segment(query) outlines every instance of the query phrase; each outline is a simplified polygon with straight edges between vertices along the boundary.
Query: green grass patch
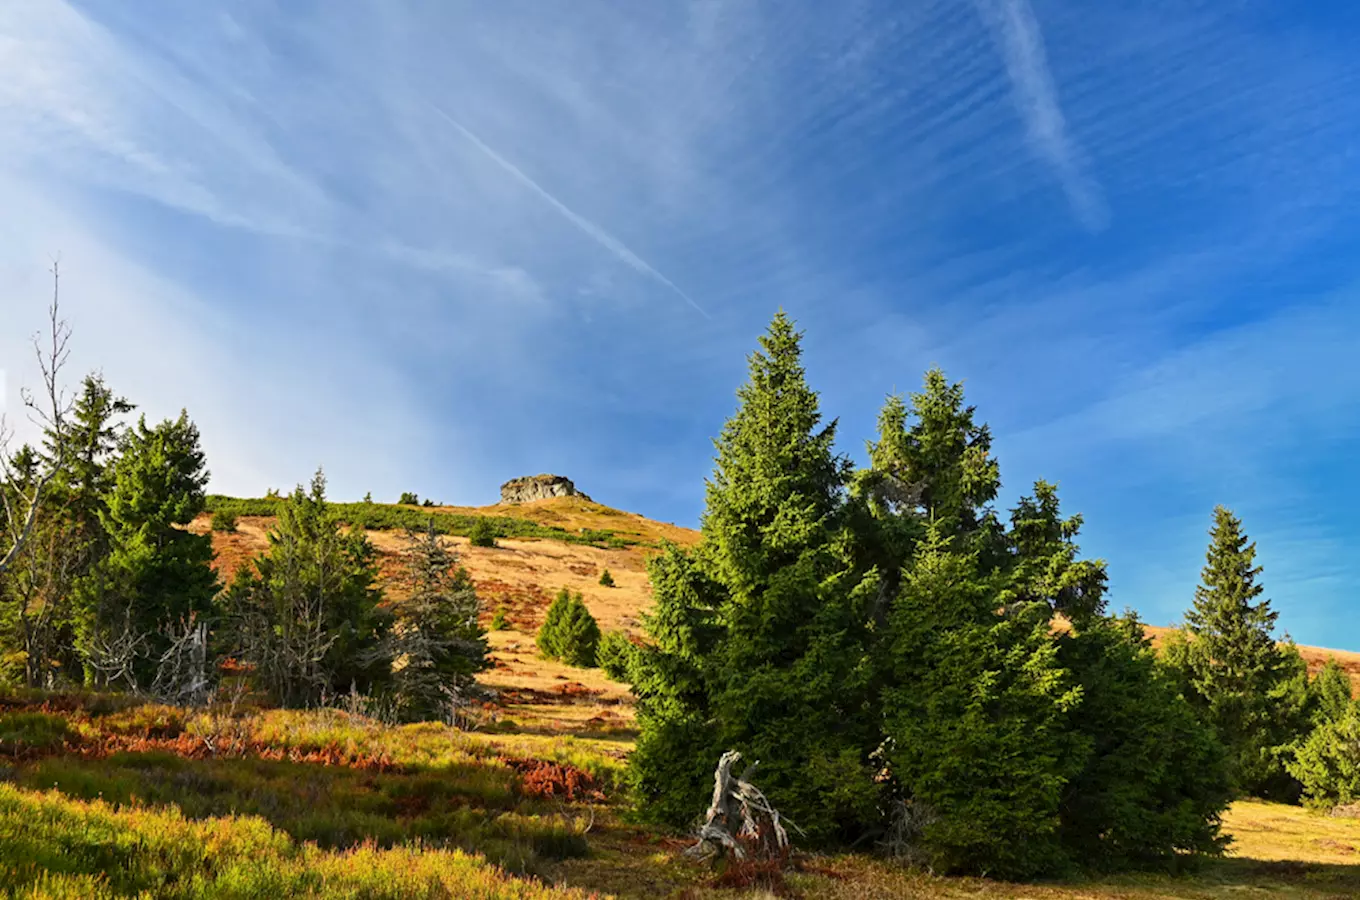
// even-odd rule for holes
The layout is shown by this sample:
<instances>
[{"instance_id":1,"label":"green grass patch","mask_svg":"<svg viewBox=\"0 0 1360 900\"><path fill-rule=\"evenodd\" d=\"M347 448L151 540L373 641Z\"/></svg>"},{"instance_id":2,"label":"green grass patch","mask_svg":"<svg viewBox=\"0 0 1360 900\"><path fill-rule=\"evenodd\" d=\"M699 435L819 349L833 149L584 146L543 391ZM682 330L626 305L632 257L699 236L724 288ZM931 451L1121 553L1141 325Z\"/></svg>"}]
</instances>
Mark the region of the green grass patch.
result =
<instances>
[{"instance_id":1,"label":"green grass patch","mask_svg":"<svg viewBox=\"0 0 1360 900\"><path fill-rule=\"evenodd\" d=\"M62 747L65 741L74 735L67 722L62 716L39 712L12 712L0 715L0 756L19 757L34 753L48 752Z\"/></svg>"},{"instance_id":2,"label":"green grass patch","mask_svg":"<svg viewBox=\"0 0 1360 900\"><path fill-rule=\"evenodd\" d=\"M413 841L432 847L457 848L479 853L516 872L536 872L539 861L585 855L588 849L581 826L573 819L517 796L515 774L503 765L465 765L397 773L252 758L193 760L161 752L117 753L99 761L68 757L47 758L23 767L12 776L17 784L35 790L56 790L82 800L100 799L121 806L175 807L188 819L206 819L231 815L259 816L297 841L313 841L323 848L343 849L366 843L385 848Z\"/></svg>"},{"instance_id":3,"label":"green grass patch","mask_svg":"<svg viewBox=\"0 0 1360 900\"><path fill-rule=\"evenodd\" d=\"M373 530L425 529L432 519L438 533L466 537L482 535L493 541L498 538L543 539L618 549L639 545L643 542L606 530L585 529L576 532L523 519L499 516L482 516L442 512L407 506L372 503L334 503L334 507L345 523ZM271 498L233 498L220 495L208 495L206 510L216 516L276 516L282 500Z\"/></svg>"},{"instance_id":4,"label":"green grass patch","mask_svg":"<svg viewBox=\"0 0 1360 900\"><path fill-rule=\"evenodd\" d=\"M542 900L585 897L582 893L517 879L478 857L460 851L416 846L382 849L370 844L338 852L299 843L261 818L232 816L195 821L173 809L115 808L103 801L83 802L54 792L36 793L0 783L0 888L6 897L55 898L158 897L167 900L282 897L333 898L468 898L472 900Z\"/></svg>"}]
</instances>

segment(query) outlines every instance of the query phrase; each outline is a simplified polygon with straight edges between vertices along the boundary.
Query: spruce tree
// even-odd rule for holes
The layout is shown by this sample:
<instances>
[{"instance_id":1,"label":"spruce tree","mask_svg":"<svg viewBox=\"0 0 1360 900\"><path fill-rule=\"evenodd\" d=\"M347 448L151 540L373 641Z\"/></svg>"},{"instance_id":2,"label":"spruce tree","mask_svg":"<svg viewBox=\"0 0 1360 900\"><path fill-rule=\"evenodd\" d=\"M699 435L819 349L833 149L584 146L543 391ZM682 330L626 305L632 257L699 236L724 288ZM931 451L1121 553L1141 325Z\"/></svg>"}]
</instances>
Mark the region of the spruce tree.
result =
<instances>
[{"instance_id":1,"label":"spruce tree","mask_svg":"<svg viewBox=\"0 0 1360 900\"><path fill-rule=\"evenodd\" d=\"M808 386L801 360L801 335L787 316L780 311L760 340L761 349L749 355L749 379L738 391L738 408L716 441L717 456L714 471L706 485L706 506L700 530L712 547L711 559L718 577L740 600L758 596L774 576L828 543L834 531L849 473L849 462L834 454L835 422L823 425L817 394Z\"/></svg>"},{"instance_id":2,"label":"spruce tree","mask_svg":"<svg viewBox=\"0 0 1360 900\"><path fill-rule=\"evenodd\" d=\"M1081 515L1062 518L1056 486L1041 480L1034 485L1034 494L1021 498L1011 515L1011 525L1003 541L1009 550L1007 588L1001 596L1004 603L1041 602L1079 627L1104 612L1104 594L1107 578L1104 561L1078 559L1079 547L1076 542L1083 521Z\"/></svg>"},{"instance_id":3,"label":"spruce tree","mask_svg":"<svg viewBox=\"0 0 1360 900\"><path fill-rule=\"evenodd\" d=\"M325 476L319 469L307 490L300 486L279 505L277 524L269 535L269 551L238 571L226 598L236 638L232 651L253 667L256 680L284 706L310 706L354 689L366 693L384 688L391 681L390 659L382 652L391 614L379 606L381 595L374 549L361 528L344 526L335 508L325 498Z\"/></svg>"},{"instance_id":4,"label":"spruce tree","mask_svg":"<svg viewBox=\"0 0 1360 900\"><path fill-rule=\"evenodd\" d=\"M1350 675L1341 666L1334 657L1329 657L1325 665L1312 680L1310 687L1314 700L1315 721L1319 724L1338 721L1346 715L1354 700L1354 688Z\"/></svg>"},{"instance_id":5,"label":"spruce tree","mask_svg":"<svg viewBox=\"0 0 1360 900\"><path fill-rule=\"evenodd\" d=\"M1296 649L1278 646L1273 634L1278 614L1262 596L1261 567L1255 564L1256 545L1246 536L1240 519L1221 505L1215 509L1210 547L1192 608L1187 611L1184 634L1167 645L1168 660L1180 670L1189 698L1201 711L1228 750L1236 786L1244 794L1288 801L1297 798L1299 784L1285 771L1284 760L1307 730L1309 718L1306 669Z\"/></svg>"},{"instance_id":6,"label":"spruce tree","mask_svg":"<svg viewBox=\"0 0 1360 900\"><path fill-rule=\"evenodd\" d=\"M708 574L712 567L703 561L704 545L689 551L669 542L646 564L654 604L642 617L650 642L637 647L631 671L633 693L637 696L638 740L630 759L629 774L641 814L648 820L680 827L688 823L702 806L706 783L711 786L713 768L724 749L710 727L713 717L709 691L717 675L717 650L726 632L721 615L728 598L722 586Z\"/></svg>"},{"instance_id":7,"label":"spruce tree","mask_svg":"<svg viewBox=\"0 0 1360 900\"><path fill-rule=\"evenodd\" d=\"M560 636L561 624L564 620L572 603L572 593L567 587L561 588L546 612L544 621L536 635L536 645L544 657L556 659L561 656Z\"/></svg>"},{"instance_id":8,"label":"spruce tree","mask_svg":"<svg viewBox=\"0 0 1360 900\"><path fill-rule=\"evenodd\" d=\"M1360 701L1350 701L1337 718L1326 721L1318 727L1301 743L1288 763L1289 773L1301 782L1304 800L1311 806L1324 808L1360 802Z\"/></svg>"},{"instance_id":9,"label":"spruce tree","mask_svg":"<svg viewBox=\"0 0 1360 900\"><path fill-rule=\"evenodd\" d=\"M461 699L473 683L475 674L490 667L486 637L479 623L480 604L468 571L460 565L457 554L438 536L432 519L427 530L409 533L405 572L409 596L393 605L396 619L389 636L387 655L392 659L393 689L403 717L414 720L433 719L448 711L450 703Z\"/></svg>"},{"instance_id":10,"label":"spruce tree","mask_svg":"<svg viewBox=\"0 0 1360 900\"><path fill-rule=\"evenodd\" d=\"M620 631L608 631L601 636L597 653L597 662L604 673L612 680L626 683L632 680L631 671L636 650L635 646L625 633Z\"/></svg>"},{"instance_id":11,"label":"spruce tree","mask_svg":"<svg viewBox=\"0 0 1360 900\"><path fill-rule=\"evenodd\" d=\"M1071 675L1061 666L1047 608L1033 602L1002 617L997 580L979 572L975 553L955 552L938 527L933 527L911 565L891 614L895 681L883 697L888 768L903 799L930 821L920 838L926 853L940 871L991 873L1001 877L1025 877L1060 868L1065 859L1059 835L1062 789L1082 768L1084 745L1070 724L1082 696Z\"/></svg>"},{"instance_id":12,"label":"spruce tree","mask_svg":"<svg viewBox=\"0 0 1360 900\"><path fill-rule=\"evenodd\" d=\"M143 417L122 442L121 452L110 473L111 485L98 516L110 545L108 555L96 564L81 586L81 642L96 671L90 673L97 678L110 676L109 665L117 666L140 685L148 684L157 659L170 643L163 630L209 611L219 583L211 565L213 554L210 536L193 534L184 528L205 508L208 474L197 428L183 411L179 417L150 428ZM101 662L96 657L112 652L121 656ZM124 657L131 652L140 658L135 662Z\"/></svg>"},{"instance_id":13,"label":"spruce tree","mask_svg":"<svg viewBox=\"0 0 1360 900\"><path fill-rule=\"evenodd\" d=\"M1060 662L1080 687L1083 700L1071 723L1084 745L1083 764L1062 789L1060 837L1070 860L1086 869L1107 871L1134 868L1175 868L1191 853L1218 855L1227 841L1220 834L1220 816L1232 797L1227 756L1212 729L1200 722L1197 712L1180 695L1174 678L1159 661L1146 636L1142 623L1133 615L1121 617L1092 616L1058 638Z\"/></svg>"},{"instance_id":14,"label":"spruce tree","mask_svg":"<svg viewBox=\"0 0 1360 900\"><path fill-rule=\"evenodd\" d=\"M81 543L87 564L93 564L106 550L100 517L105 508L105 496L112 487L111 462L119 450L126 428L119 418L132 412L136 406L124 398L116 396L100 375L92 374L85 378L60 437L49 427L44 439L45 453L49 461L56 457L58 440L65 446L65 463L55 480L54 491L63 495L62 505L73 526L73 538Z\"/></svg>"},{"instance_id":15,"label":"spruce tree","mask_svg":"<svg viewBox=\"0 0 1360 900\"><path fill-rule=\"evenodd\" d=\"M942 537L963 539L960 550L977 549L973 542L980 532L995 529L989 509L1000 488L999 464L991 454L992 437L988 425L975 423L976 408L965 403L962 382L950 383L941 369L932 367L925 375L922 390L911 394L909 409L897 397L890 398L880 417L880 438L869 450L873 469L894 474L902 485L913 487L916 495L915 506L925 521L932 523Z\"/></svg>"},{"instance_id":16,"label":"spruce tree","mask_svg":"<svg viewBox=\"0 0 1360 900\"><path fill-rule=\"evenodd\" d=\"M877 727L866 703L870 674L863 642L868 591L843 554L845 496L850 465L834 452L835 423L823 424L816 393L808 386L801 360L800 336L787 316L779 313L749 359L749 380L738 390L739 407L717 438L715 468L707 484L701 581L717 589L714 623L719 626L711 658L694 665L681 660L653 660L701 682L702 703L681 705L670 692L650 693L653 678L639 675L644 707L637 773L644 803L672 791L692 813L721 751L732 748L761 763L761 784L770 799L814 839L860 832L874 814L877 792L867 756ZM660 609L684 604L692 581L680 579L653 591ZM667 588L681 590L682 598L664 597ZM690 615L668 612L667 617L683 621Z\"/></svg>"},{"instance_id":17,"label":"spruce tree","mask_svg":"<svg viewBox=\"0 0 1360 900\"><path fill-rule=\"evenodd\" d=\"M580 593L573 593L564 587L550 606L545 621L538 634L536 641L539 648L544 655L578 667L592 667L596 666L600 632L598 625L586 606Z\"/></svg>"}]
</instances>

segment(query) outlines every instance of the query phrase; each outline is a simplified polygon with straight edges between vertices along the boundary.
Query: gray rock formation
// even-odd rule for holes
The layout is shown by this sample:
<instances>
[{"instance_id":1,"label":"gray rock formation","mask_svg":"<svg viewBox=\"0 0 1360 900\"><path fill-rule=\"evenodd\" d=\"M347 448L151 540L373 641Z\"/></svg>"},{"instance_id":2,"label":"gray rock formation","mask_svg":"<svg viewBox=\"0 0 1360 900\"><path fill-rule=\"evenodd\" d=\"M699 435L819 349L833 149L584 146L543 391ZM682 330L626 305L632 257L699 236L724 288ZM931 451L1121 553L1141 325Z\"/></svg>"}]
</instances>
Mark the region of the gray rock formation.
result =
<instances>
[{"instance_id":1,"label":"gray rock formation","mask_svg":"<svg viewBox=\"0 0 1360 900\"><path fill-rule=\"evenodd\" d=\"M572 481L562 476L547 474L542 474L513 479L501 485L501 503L521 503L557 497L576 496L588 501L590 497L577 491Z\"/></svg>"}]
</instances>

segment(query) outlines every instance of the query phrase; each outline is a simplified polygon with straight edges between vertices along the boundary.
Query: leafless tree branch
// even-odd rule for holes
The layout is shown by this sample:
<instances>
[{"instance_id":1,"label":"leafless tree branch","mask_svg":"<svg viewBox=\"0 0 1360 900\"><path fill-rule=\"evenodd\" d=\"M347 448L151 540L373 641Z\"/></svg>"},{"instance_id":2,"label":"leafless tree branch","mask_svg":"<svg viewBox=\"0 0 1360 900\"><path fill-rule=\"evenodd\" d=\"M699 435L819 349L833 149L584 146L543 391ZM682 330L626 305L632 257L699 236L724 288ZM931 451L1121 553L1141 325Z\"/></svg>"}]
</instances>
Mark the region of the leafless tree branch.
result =
<instances>
[{"instance_id":1,"label":"leafless tree branch","mask_svg":"<svg viewBox=\"0 0 1360 900\"><path fill-rule=\"evenodd\" d=\"M10 449L13 432L4 418L0 416L0 479L6 488L0 492L3 503L7 547L0 558L0 575L11 566L30 538L39 515L42 499L51 481L65 465L68 447L66 439L66 420L72 408L72 399L61 386L61 373L69 358L70 327L60 314L59 289L59 264L53 261L53 292L49 310L48 336L34 335L33 343L42 378L41 397L26 389L21 389L21 397L31 422L52 435L51 458L44 461L32 485L22 484L12 464Z\"/></svg>"}]
</instances>

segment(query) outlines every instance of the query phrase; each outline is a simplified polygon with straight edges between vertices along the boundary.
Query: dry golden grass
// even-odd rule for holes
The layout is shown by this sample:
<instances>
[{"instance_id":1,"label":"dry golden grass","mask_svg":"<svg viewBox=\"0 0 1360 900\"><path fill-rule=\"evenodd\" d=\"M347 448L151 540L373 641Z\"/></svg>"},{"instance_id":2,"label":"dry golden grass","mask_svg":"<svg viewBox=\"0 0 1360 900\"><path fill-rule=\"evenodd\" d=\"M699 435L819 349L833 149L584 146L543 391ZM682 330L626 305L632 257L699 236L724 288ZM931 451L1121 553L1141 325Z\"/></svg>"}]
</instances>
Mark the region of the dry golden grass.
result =
<instances>
[{"instance_id":1,"label":"dry golden grass","mask_svg":"<svg viewBox=\"0 0 1360 900\"><path fill-rule=\"evenodd\" d=\"M497 609L504 609L512 625L530 634L536 631L554 594L563 586L579 591L603 630L621 629L636 635L641 632L640 612L651 600L644 563L656 551L649 546L607 549L550 540L500 539L496 548L473 547L465 538L449 538L478 586L488 621ZM682 544L692 544L698 540L698 532L657 522L575 498L558 498L526 504L475 508L439 507L437 511L490 515L509 515L572 530L581 528L607 530L651 544L663 539ZM238 567L268 549L267 533L274 523L273 517L239 517L236 533L212 533L217 569L226 580ZM388 531L369 531L367 535L380 553L379 565L386 576L397 573L405 540L403 533ZM189 527L196 533L209 532L209 518L205 513ZM608 567L616 585L608 589L597 583L603 570Z\"/></svg>"},{"instance_id":2,"label":"dry golden grass","mask_svg":"<svg viewBox=\"0 0 1360 900\"><path fill-rule=\"evenodd\" d=\"M1296 861L1314 863L1360 866L1360 819L1331 817L1324 813L1292 806L1254 801L1240 801L1232 806L1224 818L1224 829L1235 838L1229 856L1236 858L1269 861Z\"/></svg>"},{"instance_id":3,"label":"dry golden grass","mask_svg":"<svg viewBox=\"0 0 1360 900\"><path fill-rule=\"evenodd\" d=\"M435 511L472 515L497 515L523 519L572 531L585 529L613 531L621 536L652 544L665 540L688 546L697 542L700 536L696 531L669 523L661 523L637 514L614 509L579 497L563 497L518 504L497 504L483 507L437 506Z\"/></svg>"},{"instance_id":4,"label":"dry golden grass","mask_svg":"<svg viewBox=\"0 0 1360 900\"><path fill-rule=\"evenodd\" d=\"M1330 819L1297 807L1249 802L1235 804L1224 823L1237 840L1230 857L1207 863L1198 871L1180 875L1143 874L1055 883L1015 884L972 878L944 878L911 871L864 854L809 858L786 876L787 886L795 896L833 900L888 900L893 897L926 900L1108 900L1226 900L1230 898L1283 898L1287 900L1332 900L1360 897L1360 862L1347 847L1360 845L1360 820ZM592 841L592 856L554 864L554 877L569 885L622 898L669 897L762 900L775 896L767 890L732 891L712 888L712 872L680 856L685 842L613 825Z\"/></svg>"}]
</instances>

